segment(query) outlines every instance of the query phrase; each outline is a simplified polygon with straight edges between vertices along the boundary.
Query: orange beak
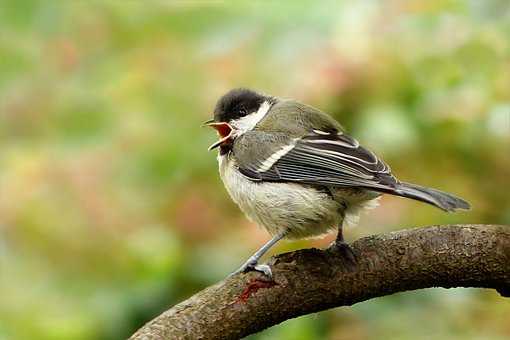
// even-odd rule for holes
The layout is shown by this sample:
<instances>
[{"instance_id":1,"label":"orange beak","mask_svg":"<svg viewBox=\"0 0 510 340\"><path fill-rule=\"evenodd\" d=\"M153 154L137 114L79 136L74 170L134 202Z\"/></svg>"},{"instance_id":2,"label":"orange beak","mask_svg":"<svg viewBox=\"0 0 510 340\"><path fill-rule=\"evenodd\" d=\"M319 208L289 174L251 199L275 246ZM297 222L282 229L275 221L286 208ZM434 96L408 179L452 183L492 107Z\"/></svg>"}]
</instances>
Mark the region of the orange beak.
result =
<instances>
[{"instance_id":1,"label":"orange beak","mask_svg":"<svg viewBox=\"0 0 510 340\"><path fill-rule=\"evenodd\" d=\"M218 123L212 122L208 122L204 125L214 128L217 132L220 138L218 141L211 145L208 149L209 151L221 146L221 145L230 141L232 137L233 128L228 123L222 122Z\"/></svg>"}]
</instances>

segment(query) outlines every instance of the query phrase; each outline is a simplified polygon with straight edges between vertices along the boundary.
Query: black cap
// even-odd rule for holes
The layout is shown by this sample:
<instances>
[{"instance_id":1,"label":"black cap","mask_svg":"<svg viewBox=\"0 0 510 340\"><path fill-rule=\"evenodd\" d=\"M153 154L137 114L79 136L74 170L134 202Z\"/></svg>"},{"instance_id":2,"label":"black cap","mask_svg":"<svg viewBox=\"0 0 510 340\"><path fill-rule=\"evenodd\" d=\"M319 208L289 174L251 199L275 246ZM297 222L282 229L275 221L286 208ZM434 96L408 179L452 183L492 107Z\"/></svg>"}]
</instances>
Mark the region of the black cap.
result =
<instances>
[{"instance_id":1,"label":"black cap","mask_svg":"<svg viewBox=\"0 0 510 340\"><path fill-rule=\"evenodd\" d=\"M260 94L252 90L243 88L238 88L230 91L220 98L217 103L214 112L214 120L217 122L228 122L245 116L258 110L262 104L268 97Z\"/></svg>"}]
</instances>

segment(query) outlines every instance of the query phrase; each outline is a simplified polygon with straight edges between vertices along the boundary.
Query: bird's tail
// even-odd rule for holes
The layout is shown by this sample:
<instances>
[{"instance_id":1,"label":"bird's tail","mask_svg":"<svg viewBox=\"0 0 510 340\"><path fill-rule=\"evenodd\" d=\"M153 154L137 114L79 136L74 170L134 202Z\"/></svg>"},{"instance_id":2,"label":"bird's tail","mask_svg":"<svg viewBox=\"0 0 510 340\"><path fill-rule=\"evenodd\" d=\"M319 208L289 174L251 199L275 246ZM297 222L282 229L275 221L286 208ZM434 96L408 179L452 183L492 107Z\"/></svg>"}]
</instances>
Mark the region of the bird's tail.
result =
<instances>
[{"instance_id":1,"label":"bird's tail","mask_svg":"<svg viewBox=\"0 0 510 340\"><path fill-rule=\"evenodd\" d=\"M392 193L401 196L421 201L435 206L445 211L451 212L459 209L470 210L470 204L464 200L451 194L434 189L424 187L410 183L400 182Z\"/></svg>"}]
</instances>

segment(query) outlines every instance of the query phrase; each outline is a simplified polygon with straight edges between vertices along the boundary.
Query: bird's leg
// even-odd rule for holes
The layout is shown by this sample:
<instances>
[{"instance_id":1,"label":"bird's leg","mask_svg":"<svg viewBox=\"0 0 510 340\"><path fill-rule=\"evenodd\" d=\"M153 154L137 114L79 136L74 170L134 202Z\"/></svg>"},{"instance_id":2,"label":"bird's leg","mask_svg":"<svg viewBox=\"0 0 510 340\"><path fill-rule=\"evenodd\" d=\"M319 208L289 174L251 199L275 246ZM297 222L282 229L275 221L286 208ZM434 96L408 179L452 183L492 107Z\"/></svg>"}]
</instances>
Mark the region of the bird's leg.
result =
<instances>
[{"instance_id":1,"label":"bird's leg","mask_svg":"<svg viewBox=\"0 0 510 340\"><path fill-rule=\"evenodd\" d=\"M349 245L349 244L345 242L343 234L343 223L341 223L338 229L338 233L336 238L332 246L335 249L346 258L352 264L356 264L356 258L354 253L352 249Z\"/></svg>"},{"instance_id":2,"label":"bird's leg","mask_svg":"<svg viewBox=\"0 0 510 340\"><path fill-rule=\"evenodd\" d=\"M268 277L272 279L272 272L270 266L265 264L258 264L258 260L275 244L287 234L287 230L283 232L276 235L270 240L266 243L254 254L237 270L228 276L232 276L236 274L254 270L254 271L258 271L263 273Z\"/></svg>"},{"instance_id":3,"label":"bird's leg","mask_svg":"<svg viewBox=\"0 0 510 340\"><path fill-rule=\"evenodd\" d=\"M337 235L335 242L335 244L345 244L345 242L343 234L343 223L341 223L338 228L338 232Z\"/></svg>"}]
</instances>

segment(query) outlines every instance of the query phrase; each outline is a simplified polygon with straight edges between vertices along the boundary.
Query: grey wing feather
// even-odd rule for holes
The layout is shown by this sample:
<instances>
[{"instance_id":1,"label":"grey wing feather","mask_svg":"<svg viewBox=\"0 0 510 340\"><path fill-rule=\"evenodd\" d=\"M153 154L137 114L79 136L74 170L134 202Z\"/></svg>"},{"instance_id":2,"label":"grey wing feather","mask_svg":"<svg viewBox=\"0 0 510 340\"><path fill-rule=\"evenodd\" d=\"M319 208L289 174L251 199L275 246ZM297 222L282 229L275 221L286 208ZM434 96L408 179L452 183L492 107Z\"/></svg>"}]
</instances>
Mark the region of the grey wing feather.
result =
<instances>
[{"instance_id":1,"label":"grey wing feather","mask_svg":"<svg viewBox=\"0 0 510 340\"><path fill-rule=\"evenodd\" d=\"M400 182L392 175L389 167L372 152L360 146L356 140L340 132L328 132L316 130L303 137L289 137L283 134L277 134L252 131L242 135L233 150L233 154L240 172L253 181L296 182L317 185L345 187L361 187L375 191L388 193L421 201L428 203L446 211L454 211L458 209L470 209L469 203L454 195L436 189L428 188L408 183Z\"/></svg>"},{"instance_id":2,"label":"grey wing feather","mask_svg":"<svg viewBox=\"0 0 510 340\"><path fill-rule=\"evenodd\" d=\"M332 132L314 131L301 138L274 138L279 140L266 152L258 148L257 154L250 157L238 157L251 160L247 162L238 162L239 170L246 176L255 181L298 182L311 184L364 187L383 190L392 190L398 182L391 174L390 168L370 151L360 146L356 140L340 132ZM258 137L251 136L252 141ZM268 145L267 143L259 144L254 145Z\"/></svg>"}]
</instances>

